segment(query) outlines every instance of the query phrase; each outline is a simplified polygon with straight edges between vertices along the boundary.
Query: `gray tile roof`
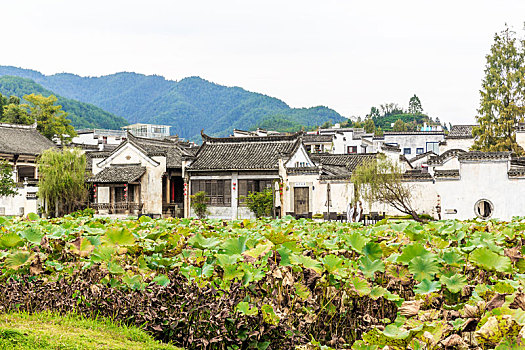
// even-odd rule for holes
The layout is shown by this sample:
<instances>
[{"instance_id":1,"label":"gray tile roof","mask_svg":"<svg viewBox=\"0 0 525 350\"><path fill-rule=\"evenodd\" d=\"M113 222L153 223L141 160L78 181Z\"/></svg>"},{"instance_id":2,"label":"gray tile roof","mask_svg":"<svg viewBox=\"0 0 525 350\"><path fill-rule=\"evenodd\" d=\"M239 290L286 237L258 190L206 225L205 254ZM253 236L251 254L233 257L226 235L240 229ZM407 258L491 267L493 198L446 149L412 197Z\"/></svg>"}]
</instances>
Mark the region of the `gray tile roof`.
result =
<instances>
[{"instance_id":1,"label":"gray tile roof","mask_svg":"<svg viewBox=\"0 0 525 350\"><path fill-rule=\"evenodd\" d=\"M445 170L435 170L434 174L434 178L439 179L458 179L460 178L460 174L459 169L447 169Z\"/></svg>"},{"instance_id":2,"label":"gray tile roof","mask_svg":"<svg viewBox=\"0 0 525 350\"><path fill-rule=\"evenodd\" d=\"M113 165L105 168L100 172L94 176L88 179L88 182L97 183L130 183L135 182L146 172L146 167L138 165L129 165Z\"/></svg>"},{"instance_id":3,"label":"gray tile roof","mask_svg":"<svg viewBox=\"0 0 525 350\"><path fill-rule=\"evenodd\" d=\"M473 127L478 126L476 125L453 125L450 131L446 137L448 139L468 139L473 138L472 131Z\"/></svg>"},{"instance_id":4,"label":"gray tile roof","mask_svg":"<svg viewBox=\"0 0 525 350\"><path fill-rule=\"evenodd\" d=\"M202 133L204 143L195 156L195 161L186 169L189 171L228 170L278 170L278 159L289 156L293 152L300 146L302 133L298 133L290 135L269 136L261 137L240 137L212 138Z\"/></svg>"},{"instance_id":5,"label":"gray tile roof","mask_svg":"<svg viewBox=\"0 0 525 350\"><path fill-rule=\"evenodd\" d=\"M417 181L415 182L424 181L432 181L433 179L430 173L426 172L424 172L420 169L415 169L411 170L407 170L404 174L403 172L402 180L405 181L410 182Z\"/></svg>"},{"instance_id":6,"label":"gray tile roof","mask_svg":"<svg viewBox=\"0 0 525 350\"><path fill-rule=\"evenodd\" d=\"M511 160L511 152L487 152L473 151L465 152L458 155L458 161L484 161L505 160Z\"/></svg>"},{"instance_id":7,"label":"gray tile roof","mask_svg":"<svg viewBox=\"0 0 525 350\"><path fill-rule=\"evenodd\" d=\"M33 126L4 124L0 124L0 153L18 155L28 155L37 156L47 149L55 147L55 144L37 131Z\"/></svg>"},{"instance_id":8,"label":"gray tile roof","mask_svg":"<svg viewBox=\"0 0 525 350\"><path fill-rule=\"evenodd\" d=\"M322 166L323 173L321 177L323 179L349 179L356 167L367 161L374 160L377 154L316 154L311 156L312 160L321 166Z\"/></svg>"},{"instance_id":9,"label":"gray tile roof","mask_svg":"<svg viewBox=\"0 0 525 350\"><path fill-rule=\"evenodd\" d=\"M432 151L429 151L422 153L408 160L409 162L413 162L423 158L425 157L436 156L436 154Z\"/></svg>"},{"instance_id":10,"label":"gray tile roof","mask_svg":"<svg viewBox=\"0 0 525 350\"><path fill-rule=\"evenodd\" d=\"M112 153L108 151L87 151L85 152L86 160L86 170L89 172L93 171L92 170L92 160L96 158L99 159L107 158Z\"/></svg>"},{"instance_id":11,"label":"gray tile roof","mask_svg":"<svg viewBox=\"0 0 525 350\"><path fill-rule=\"evenodd\" d=\"M460 149L450 149L439 155L429 157L428 162L427 160L428 165L441 165L446 161L451 158L458 156L463 153L468 153L464 150Z\"/></svg>"},{"instance_id":12,"label":"gray tile roof","mask_svg":"<svg viewBox=\"0 0 525 350\"><path fill-rule=\"evenodd\" d=\"M312 134L311 134L307 134L303 136L303 141L309 143L328 143L332 142L333 136L333 135Z\"/></svg>"}]
</instances>

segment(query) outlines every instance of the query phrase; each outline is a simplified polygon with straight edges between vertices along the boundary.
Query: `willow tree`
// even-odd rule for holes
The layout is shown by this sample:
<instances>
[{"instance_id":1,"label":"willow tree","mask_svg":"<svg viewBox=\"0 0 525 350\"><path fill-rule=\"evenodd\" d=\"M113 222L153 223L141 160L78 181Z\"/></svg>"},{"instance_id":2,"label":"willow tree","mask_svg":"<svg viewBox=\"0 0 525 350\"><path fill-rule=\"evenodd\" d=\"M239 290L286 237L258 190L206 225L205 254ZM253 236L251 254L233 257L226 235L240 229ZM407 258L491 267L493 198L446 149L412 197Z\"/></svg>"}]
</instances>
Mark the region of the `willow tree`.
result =
<instances>
[{"instance_id":1,"label":"willow tree","mask_svg":"<svg viewBox=\"0 0 525 350\"><path fill-rule=\"evenodd\" d=\"M353 172L351 180L355 187L356 200L362 198L371 204L377 202L391 206L401 212L409 215L419 222L423 221L412 206L413 194L412 186L403 181L403 171L399 166L391 161L383 154L378 154L377 158L361 163Z\"/></svg>"},{"instance_id":2,"label":"willow tree","mask_svg":"<svg viewBox=\"0 0 525 350\"><path fill-rule=\"evenodd\" d=\"M77 209L84 203L87 198L87 190L85 182L86 157L80 149L74 148L65 148L61 150L53 149L45 150L38 160L39 182L38 196L44 201L47 214L53 212L55 216L62 216L71 212Z\"/></svg>"},{"instance_id":3,"label":"willow tree","mask_svg":"<svg viewBox=\"0 0 525 350\"><path fill-rule=\"evenodd\" d=\"M488 151L512 151L518 154L523 154L523 150L516 142L515 129L518 123L523 121L525 114L525 51L524 42L517 39L514 32L507 28L500 33L495 34L494 41L490 51L486 58L485 76L482 83L480 106L476 119L480 127L473 128L473 135L477 138L472 148L473 150Z\"/></svg>"}]
</instances>

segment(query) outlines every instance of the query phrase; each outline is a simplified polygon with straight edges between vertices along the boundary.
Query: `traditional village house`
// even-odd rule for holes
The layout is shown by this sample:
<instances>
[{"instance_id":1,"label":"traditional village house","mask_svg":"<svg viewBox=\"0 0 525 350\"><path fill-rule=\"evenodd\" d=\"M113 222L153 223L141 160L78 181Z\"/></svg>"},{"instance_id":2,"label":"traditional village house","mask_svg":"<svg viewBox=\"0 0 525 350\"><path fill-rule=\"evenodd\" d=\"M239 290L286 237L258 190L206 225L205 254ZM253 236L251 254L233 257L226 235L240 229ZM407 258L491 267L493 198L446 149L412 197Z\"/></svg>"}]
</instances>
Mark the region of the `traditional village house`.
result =
<instances>
[{"instance_id":1,"label":"traditional village house","mask_svg":"<svg viewBox=\"0 0 525 350\"><path fill-rule=\"evenodd\" d=\"M35 125L22 125L0 124L0 158L8 161L13 168L13 178L18 184L18 194L14 196L4 197L0 197L0 215L22 215L32 212L37 213L38 209L37 204L37 199L38 171L36 163L37 156L46 150L55 147L55 144L38 132Z\"/></svg>"},{"instance_id":2,"label":"traditional village house","mask_svg":"<svg viewBox=\"0 0 525 350\"><path fill-rule=\"evenodd\" d=\"M183 143L175 139L150 139L137 137L128 132L126 140L114 150L102 158L97 152L88 155L93 175L88 181L93 184L92 206L101 214L149 214L156 217L165 216L183 216L183 208L184 204L183 195L184 191L182 173L182 156L192 156L192 150L187 143Z\"/></svg>"},{"instance_id":3,"label":"traditional village house","mask_svg":"<svg viewBox=\"0 0 525 350\"><path fill-rule=\"evenodd\" d=\"M245 206L243 198L251 192L261 191L267 188L273 189L276 194L276 207L281 201L278 192L279 184L281 184L287 168L309 167L313 165L302 143L302 132L290 135L213 138L203 134L203 144L193 159L188 162L185 172L189 185L189 194L194 194L200 191L207 192L209 217L214 218L226 218L231 219L253 217L253 213ZM190 197L186 196L186 216L193 216L190 206Z\"/></svg>"}]
</instances>

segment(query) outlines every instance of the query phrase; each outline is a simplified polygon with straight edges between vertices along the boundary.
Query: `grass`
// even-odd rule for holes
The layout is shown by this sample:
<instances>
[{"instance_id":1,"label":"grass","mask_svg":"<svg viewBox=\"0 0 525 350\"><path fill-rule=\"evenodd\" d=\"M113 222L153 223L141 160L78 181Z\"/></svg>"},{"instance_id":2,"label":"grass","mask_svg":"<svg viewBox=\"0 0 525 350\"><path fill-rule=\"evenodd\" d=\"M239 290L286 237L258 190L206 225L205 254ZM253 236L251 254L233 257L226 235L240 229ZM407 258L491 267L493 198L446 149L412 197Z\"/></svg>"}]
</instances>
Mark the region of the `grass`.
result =
<instances>
[{"instance_id":1,"label":"grass","mask_svg":"<svg viewBox=\"0 0 525 350\"><path fill-rule=\"evenodd\" d=\"M25 313L0 314L0 350L12 350L16 349L33 350L39 349L48 350L120 349L132 350L136 349L175 350L183 350L169 344L164 344L154 340L151 336L139 328L120 325L106 319L93 320L72 314L66 315L58 315L50 313L29 314Z\"/></svg>"}]
</instances>

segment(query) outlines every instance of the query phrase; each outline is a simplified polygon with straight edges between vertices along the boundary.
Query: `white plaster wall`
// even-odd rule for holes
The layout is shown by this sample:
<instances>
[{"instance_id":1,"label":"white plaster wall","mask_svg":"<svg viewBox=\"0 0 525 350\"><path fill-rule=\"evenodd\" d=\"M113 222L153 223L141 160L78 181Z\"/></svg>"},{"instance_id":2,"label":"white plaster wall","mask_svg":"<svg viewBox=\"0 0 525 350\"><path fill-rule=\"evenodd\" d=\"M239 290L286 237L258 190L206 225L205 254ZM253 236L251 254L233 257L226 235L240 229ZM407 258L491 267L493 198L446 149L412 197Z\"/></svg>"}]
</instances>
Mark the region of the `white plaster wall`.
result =
<instances>
[{"instance_id":1,"label":"white plaster wall","mask_svg":"<svg viewBox=\"0 0 525 350\"><path fill-rule=\"evenodd\" d=\"M37 199L27 199L27 193L36 193L37 189L36 187L27 187L25 188L18 188L18 193L14 196L8 196L0 197L0 208L4 208L4 215L9 216L17 216L21 214L21 208L23 208L23 214L26 215L31 212L37 213Z\"/></svg>"},{"instance_id":2,"label":"white plaster wall","mask_svg":"<svg viewBox=\"0 0 525 350\"><path fill-rule=\"evenodd\" d=\"M523 148L525 149L525 132L523 131L517 131L516 134L516 140L519 145Z\"/></svg>"},{"instance_id":3,"label":"white plaster wall","mask_svg":"<svg viewBox=\"0 0 525 350\"><path fill-rule=\"evenodd\" d=\"M286 163L286 167L295 167L297 162L302 162L306 163L306 166L313 166L313 164L308 155L303 145L302 144Z\"/></svg>"},{"instance_id":4,"label":"white plaster wall","mask_svg":"<svg viewBox=\"0 0 525 350\"><path fill-rule=\"evenodd\" d=\"M476 202L481 199L486 199L492 202L494 207L494 212L491 218L496 218L504 220L510 220L513 216L524 215L525 211L525 196L523 196L523 189L525 185L525 179L509 179L507 174L508 164L506 161L498 162L483 162L461 163L460 172L461 175L460 180L444 180L436 181L436 189L440 193L442 200L442 219L469 219L475 217L474 207ZM453 209L457 210L457 214L446 214L446 209Z\"/></svg>"},{"instance_id":5,"label":"white plaster wall","mask_svg":"<svg viewBox=\"0 0 525 350\"><path fill-rule=\"evenodd\" d=\"M416 148L423 148L423 152L427 152L426 143L429 142L439 142L444 140L444 134L430 134L428 135L424 134L422 135L418 134L394 135L384 134L384 143L391 144L398 144L402 154L405 147L406 148L410 148L411 150L410 156L408 158L416 156Z\"/></svg>"},{"instance_id":6,"label":"white plaster wall","mask_svg":"<svg viewBox=\"0 0 525 350\"><path fill-rule=\"evenodd\" d=\"M471 139L448 139L446 140L446 144L440 145L439 150L440 154L442 154L446 151L452 149L461 149L467 151L469 151L471 147L474 143L474 138L469 138Z\"/></svg>"}]
</instances>

